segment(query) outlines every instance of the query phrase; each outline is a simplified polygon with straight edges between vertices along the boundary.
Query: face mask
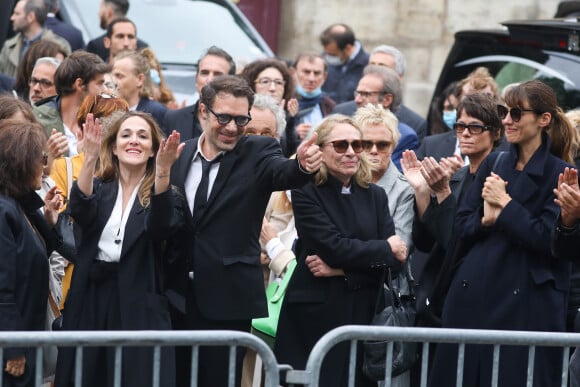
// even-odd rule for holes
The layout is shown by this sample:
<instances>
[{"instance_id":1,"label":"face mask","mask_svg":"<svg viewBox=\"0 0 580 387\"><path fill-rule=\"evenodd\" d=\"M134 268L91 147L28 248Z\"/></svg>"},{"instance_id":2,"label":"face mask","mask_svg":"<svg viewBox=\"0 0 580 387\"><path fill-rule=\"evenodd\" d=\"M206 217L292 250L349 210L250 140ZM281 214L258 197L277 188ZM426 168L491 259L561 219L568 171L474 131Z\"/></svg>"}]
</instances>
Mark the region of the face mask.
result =
<instances>
[{"instance_id":1,"label":"face mask","mask_svg":"<svg viewBox=\"0 0 580 387\"><path fill-rule=\"evenodd\" d=\"M160 84L160 77L158 71L155 69L151 69L150 71L150 75L153 82L158 85Z\"/></svg>"},{"instance_id":2,"label":"face mask","mask_svg":"<svg viewBox=\"0 0 580 387\"><path fill-rule=\"evenodd\" d=\"M455 123L457 118L457 114L456 110L451 110L453 111L444 111L443 114L443 120L448 128L451 129L453 128L453 124Z\"/></svg>"},{"instance_id":3,"label":"face mask","mask_svg":"<svg viewBox=\"0 0 580 387\"><path fill-rule=\"evenodd\" d=\"M329 55L325 54L324 57L326 61L329 66L339 66L343 64L342 60L337 56Z\"/></svg>"},{"instance_id":4,"label":"face mask","mask_svg":"<svg viewBox=\"0 0 580 387\"><path fill-rule=\"evenodd\" d=\"M296 87L296 90L297 94L304 98L315 98L319 96L322 92L320 87L316 89L311 92L307 92L299 83Z\"/></svg>"}]
</instances>

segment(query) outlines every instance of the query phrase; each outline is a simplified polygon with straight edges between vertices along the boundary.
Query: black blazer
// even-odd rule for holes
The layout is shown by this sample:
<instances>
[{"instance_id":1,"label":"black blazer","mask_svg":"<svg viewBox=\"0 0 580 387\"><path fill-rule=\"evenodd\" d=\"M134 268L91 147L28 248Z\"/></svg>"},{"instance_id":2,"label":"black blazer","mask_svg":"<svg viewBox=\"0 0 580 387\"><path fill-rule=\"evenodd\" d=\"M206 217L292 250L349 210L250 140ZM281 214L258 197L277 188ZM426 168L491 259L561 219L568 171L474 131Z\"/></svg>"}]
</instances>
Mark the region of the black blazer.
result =
<instances>
[{"instance_id":1,"label":"black blazer","mask_svg":"<svg viewBox=\"0 0 580 387\"><path fill-rule=\"evenodd\" d=\"M70 45L72 51L83 49L85 45L81 31L77 28L70 24L62 21L54 17L47 17L45 23L45 27L53 31L57 35L62 37L67 40Z\"/></svg>"},{"instance_id":2,"label":"black blazer","mask_svg":"<svg viewBox=\"0 0 580 387\"><path fill-rule=\"evenodd\" d=\"M257 136L243 136L233 150L225 153L220 163L219 170L204 212L195 225L191 213L186 214L186 225L182 238L171 241L169 249L183 245L184 250L176 252L170 259L168 278L170 300L177 308L182 309L187 285L188 272L193 268L194 276L193 285L196 303L204 317L213 320L240 320L266 316L267 312L260 255L259 236L266 207L272 192L300 187L312 178L300 170L297 161L283 158L278 142L272 138ZM172 168L171 183L183 190L186 178L197 150L198 138L188 140L180 157ZM194 196L196 192L186 192L187 197Z\"/></svg>"},{"instance_id":3,"label":"black blazer","mask_svg":"<svg viewBox=\"0 0 580 387\"><path fill-rule=\"evenodd\" d=\"M145 97L141 97L137 106L136 110L146 112L151 114L157 122L160 128L164 129L164 119L165 115L168 110L165 106L157 101L149 99Z\"/></svg>"},{"instance_id":4,"label":"black blazer","mask_svg":"<svg viewBox=\"0 0 580 387\"><path fill-rule=\"evenodd\" d=\"M428 156L433 157L438 161L442 158L452 156L455 151L457 139L456 134L453 130L448 132L442 133L425 137L421 142L421 144L416 152L417 158L420 160Z\"/></svg>"},{"instance_id":5,"label":"black blazer","mask_svg":"<svg viewBox=\"0 0 580 387\"><path fill-rule=\"evenodd\" d=\"M175 130L180 133L180 140L183 142L193 138L198 137L203 133L197 115L199 101L194 104L183 108L174 110L167 110L164 120L164 132L168 137L174 129Z\"/></svg>"},{"instance_id":6,"label":"black blazer","mask_svg":"<svg viewBox=\"0 0 580 387\"><path fill-rule=\"evenodd\" d=\"M121 330L171 330L168 301L163 292L161 253L160 249L164 241L177 230L183 218L184 204L172 189L160 195L152 195L150 205L144 209L136 197L127 221L123 240L117 281L119 296ZM87 197L82 193L75 182L72 187L69 204L72 215L81 228L83 237L79 247L70 289L65 304L63 323L63 330L90 330L95 328L80 323L82 314L89 313L85 310L88 294L89 270L98 253L98 245L101 234L112 212L116 200L118 189L118 181L104 183L95 178L93 194ZM123 360L123 385L138 386L151 385L151 374L142 370L152 368L152 348L134 348ZM56 376L56 387L66 387L73 376L75 355L71 348L59 348ZM173 386L173 368L172 353L162 350L162 374L163 386Z\"/></svg>"}]
</instances>

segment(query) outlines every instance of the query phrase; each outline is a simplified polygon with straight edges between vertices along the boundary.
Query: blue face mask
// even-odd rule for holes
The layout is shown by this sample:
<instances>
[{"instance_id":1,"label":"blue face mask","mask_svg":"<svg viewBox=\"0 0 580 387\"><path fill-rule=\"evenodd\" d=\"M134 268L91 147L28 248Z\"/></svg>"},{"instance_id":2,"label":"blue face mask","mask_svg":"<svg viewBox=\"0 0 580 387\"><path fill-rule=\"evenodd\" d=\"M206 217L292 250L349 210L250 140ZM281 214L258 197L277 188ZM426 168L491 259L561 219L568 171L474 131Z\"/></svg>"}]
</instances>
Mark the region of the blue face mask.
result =
<instances>
[{"instance_id":1,"label":"blue face mask","mask_svg":"<svg viewBox=\"0 0 580 387\"><path fill-rule=\"evenodd\" d=\"M453 128L453 124L455 123L457 118L457 114L456 110L451 110L453 111L444 111L443 114L443 120L448 128L451 129Z\"/></svg>"},{"instance_id":2,"label":"blue face mask","mask_svg":"<svg viewBox=\"0 0 580 387\"><path fill-rule=\"evenodd\" d=\"M322 91L320 87L311 92L307 92L299 83L296 87L296 91L301 97L306 98L315 98L321 95Z\"/></svg>"}]
</instances>

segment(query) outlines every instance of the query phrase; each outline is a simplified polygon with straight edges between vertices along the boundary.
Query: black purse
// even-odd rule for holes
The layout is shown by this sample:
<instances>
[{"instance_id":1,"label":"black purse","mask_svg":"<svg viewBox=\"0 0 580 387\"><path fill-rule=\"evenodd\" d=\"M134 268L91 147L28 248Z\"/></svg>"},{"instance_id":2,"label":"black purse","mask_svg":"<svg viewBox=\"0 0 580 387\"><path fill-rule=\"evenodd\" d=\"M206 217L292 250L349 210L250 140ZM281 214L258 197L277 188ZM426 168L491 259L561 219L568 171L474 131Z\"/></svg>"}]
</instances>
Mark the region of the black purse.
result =
<instances>
[{"instance_id":1,"label":"black purse","mask_svg":"<svg viewBox=\"0 0 580 387\"><path fill-rule=\"evenodd\" d=\"M80 240L81 234L80 228L76 224L70 213L70 207L67 206L66 210L60 213L55 227L56 231L61 239L61 243L56 250L65 258L69 261L74 263L77 256L77 244ZM70 157L65 157L67 174L67 199L69 199L73 181L73 169Z\"/></svg>"},{"instance_id":2,"label":"black purse","mask_svg":"<svg viewBox=\"0 0 580 387\"><path fill-rule=\"evenodd\" d=\"M384 287L385 273L383 273L375 310L375 316L369 325L380 326L411 327L415 325L416 312L413 280L406 265L406 274L409 284L410 294L402 297L393 286L390 268L386 270L388 288ZM363 341L363 373L373 381L383 381L386 373L386 358L388 341ZM418 342L393 342L393 357L391 375L396 376L400 375L411 368L418 359ZM386 306L379 311L380 294L384 293Z\"/></svg>"}]
</instances>

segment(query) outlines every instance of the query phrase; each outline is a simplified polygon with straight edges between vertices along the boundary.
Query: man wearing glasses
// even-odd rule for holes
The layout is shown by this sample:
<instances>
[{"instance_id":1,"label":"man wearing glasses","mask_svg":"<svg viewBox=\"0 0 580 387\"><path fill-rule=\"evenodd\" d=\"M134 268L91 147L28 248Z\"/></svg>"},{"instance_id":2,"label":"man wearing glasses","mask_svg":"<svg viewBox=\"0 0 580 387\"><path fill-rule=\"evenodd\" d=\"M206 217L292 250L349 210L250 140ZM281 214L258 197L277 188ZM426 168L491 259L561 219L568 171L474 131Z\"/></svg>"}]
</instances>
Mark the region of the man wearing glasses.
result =
<instances>
[{"instance_id":1,"label":"man wearing glasses","mask_svg":"<svg viewBox=\"0 0 580 387\"><path fill-rule=\"evenodd\" d=\"M68 141L68 157L78 154L77 146L78 142L76 133L81 129L77 122L77 113L84 98L88 95L96 95L104 91L104 74L110 72L110 66L102 61L97 55L80 50L74 52L62 61L54 75L54 84L58 95L38 101L33 108L34 113L44 128L49 137L53 128L65 135Z\"/></svg>"},{"instance_id":2,"label":"man wearing glasses","mask_svg":"<svg viewBox=\"0 0 580 387\"><path fill-rule=\"evenodd\" d=\"M32 105L46 98L52 97L57 94L55 85L54 84L54 75L61 62L60 60L52 57L42 57L37 60L33 69L29 83L30 90L29 97L30 104Z\"/></svg>"},{"instance_id":3,"label":"man wearing glasses","mask_svg":"<svg viewBox=\"0 0 580 387\"><path fill-rule=\"evenodd\" d=\"M316 135L299 146L297 152L297 160L289 160L282 156L281 148L275 139L264 136L243 136L245 127L251 121L250 110L254 98L252 90L244 80L235 76L225 75L216 78L201 90L199 118L203 131L202 136L186 141L184 150L172 168L171 183L183 191L189 208L181 235L168 241L167 294L173 307L173 325L178 330L209 330L223 329L249 332L252 318L267 316L267 310L260 259L259 235L266 206L272 192L301 187L311 179L310 175L318 170L322 161L321 151L314 143ZM200 348L198 386L223 386L228 384L228 348L208 347ZM191 348L176 348L177 386L190 386ZM236 384L239 386L244 350L239 348L236 359Z\"/></svg>"},{"instance_id":4,"label":"man wearing glasses","mask_svg":"<svg viewBox=\"0 0 580 387\"><path fill-rule=\"evenodd\" d=\"M372 65L368 65L365 69L356 89L353 94L354 98L354 102L337 105L332 113L339 113L351 116L355 113L355 109L366 106L367 104L378 105L396 114L402 102L402 89L399 76L394 70L383 66ZM400 121L398 123L398 129L401 135L398 143L392 153L391 159L399 171L401 171L400 160L402 156L402 152L406 150L416 150L420 143L416 132L409 126Z\"/></svg>"}]
</instances>

